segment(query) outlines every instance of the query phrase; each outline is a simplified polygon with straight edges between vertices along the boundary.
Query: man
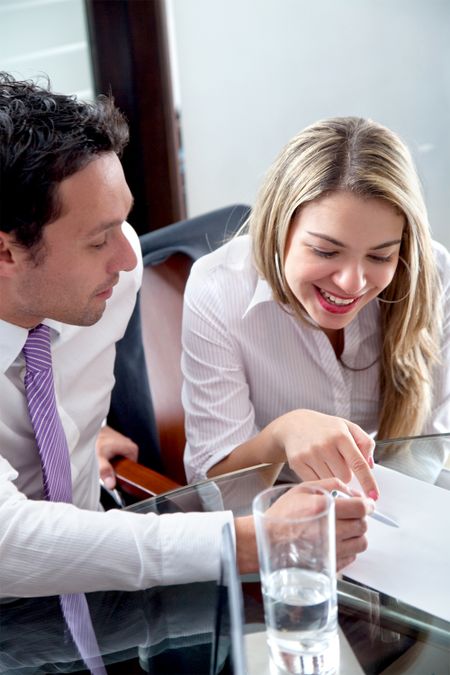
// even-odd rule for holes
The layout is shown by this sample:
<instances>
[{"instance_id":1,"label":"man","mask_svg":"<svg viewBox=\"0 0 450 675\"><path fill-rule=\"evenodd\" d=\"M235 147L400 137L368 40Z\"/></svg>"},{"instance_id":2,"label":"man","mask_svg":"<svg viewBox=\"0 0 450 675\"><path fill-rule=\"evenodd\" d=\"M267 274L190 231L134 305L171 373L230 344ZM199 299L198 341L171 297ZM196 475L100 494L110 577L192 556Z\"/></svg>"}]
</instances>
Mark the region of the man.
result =
<instances>
[{"instance_id":1,"label":"man","mask_svg":"<svg viewBox=\"0 0 450 675\"><path fill-rule=\"evenodd\" d=\"M125 222L133 201L118 158L128 139L126 122L109 98L89 106L72 97L55 94L30 82L19 82L4 73L0 75L0 557L0 596L38 596L112 589L131 590L152 586L213 579L218 576L221 526L232 519L231 513L153 515L99 510L99 473L93 446L107 412L113 382L114 346L124 332L134 304L142 273L137 236ZM69 450L73 504L44 500L45 473L39 456L36 426L25 381L28 333L43 324L50 335L52 367L57 408ZM366 547L364 517L374 507L370 500L352 499L337 502L338 564L345 564ZM257 569L255 537L252 518L237 518L234 524L238 565L243 573ZM295 514L295 495L288 495L282 508ZM345 490L345 486L334 480L324 484Z\"/></svg>"}]
</instances>

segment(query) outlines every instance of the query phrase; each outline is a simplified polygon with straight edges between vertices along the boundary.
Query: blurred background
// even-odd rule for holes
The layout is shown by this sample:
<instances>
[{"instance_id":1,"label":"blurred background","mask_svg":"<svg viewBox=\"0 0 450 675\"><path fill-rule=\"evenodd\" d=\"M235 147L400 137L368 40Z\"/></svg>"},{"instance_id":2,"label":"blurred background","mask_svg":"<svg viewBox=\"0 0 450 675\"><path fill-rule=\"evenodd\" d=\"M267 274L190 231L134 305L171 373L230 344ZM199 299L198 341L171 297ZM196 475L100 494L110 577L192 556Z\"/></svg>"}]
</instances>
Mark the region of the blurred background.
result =
<instances>
[{"instance_id":1,"label":"blurred background","mask_svg":"<svg viewBox=\"0 0 450 675\"><path fill-rule=\"evenodd\" d=\"M237 202L252 204L264 173L286 142L306 125L318 119L336 115L359 115L372 118L396 130L411 148L422 181L434 237L450 248L450 0L0 0L0 68L23 78L47 73L54 89L86 99L111 91L130 123L132 140L123 158L126 175L137 201L129 220L141 234L180 219Z\"/></svg>"}]
</instances>

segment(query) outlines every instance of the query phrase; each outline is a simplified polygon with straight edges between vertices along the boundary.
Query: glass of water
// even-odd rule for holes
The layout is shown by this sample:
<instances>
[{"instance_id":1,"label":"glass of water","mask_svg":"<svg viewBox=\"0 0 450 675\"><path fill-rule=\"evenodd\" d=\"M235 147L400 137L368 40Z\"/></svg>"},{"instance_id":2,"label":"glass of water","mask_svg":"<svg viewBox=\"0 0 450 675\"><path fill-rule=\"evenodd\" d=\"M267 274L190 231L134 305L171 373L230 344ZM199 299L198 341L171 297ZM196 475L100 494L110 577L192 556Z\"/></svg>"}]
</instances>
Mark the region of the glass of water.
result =
<instances>
[{"instance_id":1,"label":"glass of water","mask_svg":"<svg viewBox=\"0 0 450 675\"><path fill-rule=\"evenodd\" d=\"M339 645L337 629L337 610L334 501L329 492L319 487L301 484L294 487L290 485L280 485L266 489L253 499L253 512L255 521L268 644L271 658L271 672L305 675L331 675L339 672Z\"/></svg>"}]
</instances>

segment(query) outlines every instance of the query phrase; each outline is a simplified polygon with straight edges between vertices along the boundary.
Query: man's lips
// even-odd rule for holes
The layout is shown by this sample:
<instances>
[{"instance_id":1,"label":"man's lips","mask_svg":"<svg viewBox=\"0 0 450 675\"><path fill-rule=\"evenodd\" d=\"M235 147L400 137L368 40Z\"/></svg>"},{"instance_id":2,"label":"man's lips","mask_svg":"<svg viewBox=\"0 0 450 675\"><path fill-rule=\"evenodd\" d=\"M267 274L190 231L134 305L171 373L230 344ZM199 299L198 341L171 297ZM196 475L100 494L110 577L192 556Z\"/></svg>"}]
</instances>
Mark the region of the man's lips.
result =
<instances>
[{"instance_id":1,"label":"man's lips","mask_svg":"<svg viewBox=\"0 0 450 675\"><path fill-rule=\"evenodd\" d=\"M97 297L99 297L103 299L108 299L112 294L114 286L118 284L118 279L112 282L112 283L102 290L101 290L94 295Z\"/></svg>"},{"instance_id":2,"label":"man's lips","mask_svg":"<svg viewBox=\"0 0 450 675\"><path fill-rule=\"evenodd\" d=\"M322 308L329 312L336 314L345 314L352 311L363 296L362 295L352 298L348 298L331 293L318 287L314 286L317 298Z\"/></svg>"},{"instance_id":3,"label":"man's lips","mask_svg":"<svg viewBox=\"0 0 450 675\"><path fill-rule=\"evenodd\" d=\"M97 298L106 299L107 299L110 297L111 297L113 291L113 287L111 286L109 287L103 291L98 292L96 295Z\"/></svg>"}]
</instances>

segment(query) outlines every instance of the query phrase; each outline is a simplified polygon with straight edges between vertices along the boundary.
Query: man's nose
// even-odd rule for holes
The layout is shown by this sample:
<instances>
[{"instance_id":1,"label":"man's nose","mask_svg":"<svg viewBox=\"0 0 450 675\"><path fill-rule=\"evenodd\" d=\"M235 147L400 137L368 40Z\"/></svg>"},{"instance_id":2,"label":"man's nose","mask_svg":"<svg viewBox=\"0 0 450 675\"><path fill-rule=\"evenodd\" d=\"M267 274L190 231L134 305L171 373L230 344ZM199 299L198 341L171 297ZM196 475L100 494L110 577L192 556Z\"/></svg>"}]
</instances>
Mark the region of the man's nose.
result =
<instances>
[{"instance_id":1,"label":"man's nose","mask_svg":"<svg viewBox=\"0 0 450 675\"><path fill-rule=\"evenodd\" d=\"M137 266L137 258L133 248L127 238L123 233L120 233L119 239L117 242L116 249L114 257L111 261L111 270L116 273L122 271L131 271Z\"/></svg>"}]
</instances>

